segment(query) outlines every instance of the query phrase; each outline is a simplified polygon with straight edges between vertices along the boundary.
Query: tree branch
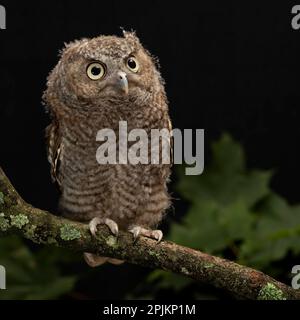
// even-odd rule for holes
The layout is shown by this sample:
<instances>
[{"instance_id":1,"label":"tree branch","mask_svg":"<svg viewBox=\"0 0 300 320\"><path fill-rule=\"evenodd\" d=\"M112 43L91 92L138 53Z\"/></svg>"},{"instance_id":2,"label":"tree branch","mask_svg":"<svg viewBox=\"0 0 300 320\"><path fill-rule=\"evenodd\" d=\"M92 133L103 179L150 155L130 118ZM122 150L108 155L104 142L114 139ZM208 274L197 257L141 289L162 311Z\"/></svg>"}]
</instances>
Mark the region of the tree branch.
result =
<instances>
[{"instance_id":1,"label":"tree branch","mask_svg":"<svg viewBox=\"0 0 300 320\"><path fill-rule=\"evenodd\" d=\"M261 272L218 257L213 256L170 242L164 241L158 244L154 240L142 237L134 243L131 234L121 231L117 240L105 226L100 226L97 238L91 236L87 225L62 218L45 211L33 207L25 202L17 193L0 167L0 234L18 233L24 237L36 243L63 247L78 251L95 253L101 255L125 260L130 263L152 268L158 268L180 274L224 290L239 298L246 299L266 299L275 300L295 299L300 300L300 291L297 291L286 285L277 281Z\"/></svg>"}]
</instances>

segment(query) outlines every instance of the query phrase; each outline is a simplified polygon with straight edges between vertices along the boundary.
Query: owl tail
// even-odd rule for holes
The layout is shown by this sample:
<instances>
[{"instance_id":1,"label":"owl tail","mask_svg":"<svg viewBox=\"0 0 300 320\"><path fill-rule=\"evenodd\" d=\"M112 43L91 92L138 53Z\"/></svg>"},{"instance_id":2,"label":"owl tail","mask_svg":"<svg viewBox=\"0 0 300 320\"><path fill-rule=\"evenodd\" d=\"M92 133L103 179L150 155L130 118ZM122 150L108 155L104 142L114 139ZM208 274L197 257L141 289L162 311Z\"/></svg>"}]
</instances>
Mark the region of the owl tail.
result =
<instances>
[{"instance_id":1,"label":"owl tail","mask_svg":"<svg viewBox=\"0 0 300 320\"><path fill-rule=\"evenodd\" d=\"M87 264L92 267L96 267L102 265L106 263L109 263L115 265L119 265L125 262L122 260L106 257L102 257L97 255L85 252L84 254L84 258Z\"/></svg>"}]
</instances>

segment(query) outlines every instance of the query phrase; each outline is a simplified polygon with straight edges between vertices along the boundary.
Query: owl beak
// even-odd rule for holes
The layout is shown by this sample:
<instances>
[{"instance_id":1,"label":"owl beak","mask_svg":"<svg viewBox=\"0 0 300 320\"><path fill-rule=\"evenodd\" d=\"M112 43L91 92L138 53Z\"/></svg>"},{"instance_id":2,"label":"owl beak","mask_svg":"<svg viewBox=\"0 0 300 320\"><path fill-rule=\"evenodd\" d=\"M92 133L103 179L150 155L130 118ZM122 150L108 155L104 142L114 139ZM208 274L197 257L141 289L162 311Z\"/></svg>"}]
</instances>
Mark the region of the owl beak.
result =
<instances>
[{"instance_id":1,"label":"owl beak","mask_svg":"<svg viewBox=\"0 0 300 320\"><path fill-rule=\"evenodd\" d=\"M125 72L119 71L117 75L118 79L118 86L121 90L123 92L127 95L129 90L127 75Z\"/></svg>"}]
</instances>

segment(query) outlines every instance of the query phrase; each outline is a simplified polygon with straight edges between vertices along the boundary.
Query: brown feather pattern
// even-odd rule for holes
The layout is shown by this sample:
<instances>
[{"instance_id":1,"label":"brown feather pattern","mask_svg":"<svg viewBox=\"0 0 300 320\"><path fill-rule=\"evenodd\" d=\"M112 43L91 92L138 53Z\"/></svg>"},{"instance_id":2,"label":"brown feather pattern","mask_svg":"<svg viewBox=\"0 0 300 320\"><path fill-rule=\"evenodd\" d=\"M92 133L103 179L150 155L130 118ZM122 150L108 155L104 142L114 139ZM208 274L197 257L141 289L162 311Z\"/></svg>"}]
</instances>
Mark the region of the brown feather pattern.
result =
<instances>
[{"instance_id":1,"label":"brown feather pattern","mask_svg":"<svg viewBox=\"0 0 300 320\"><path fill-rule=\"evenodd\" d=\"M126 228L132 225L139 225L150 228L156 226L161 220L170 203L167 187L170 171L170 165L130 165L99 165L96 159L96 151L100 144L96 140L97 131L104 128L114 129L118 137L119 120L127 121L129 130L136 128L144 128L148 133L152 129L170 128L171 124L168 112L168 108L163 81L152 57L142 46L134 33L125 33L124 37L104 36L76 41L66 46L61 55L61 59L48 78L48 86L43 98L50 111L52 122L46 130L48 149L48 158L51 165L51 177L59 183L61 190L60 208L65 216L75 220L88 221L95 217L109 217L118 223L121 228ZM86 75L86 67L92 61L101 61L107 65L107 77L99 81L92 81ZM115 80L114 75L120 69L128 74L129 90L128 95L121 94L111 83ZM134 54L140 65L140 72L134 74L127 70L125 64L126 58Z\"/></svg>"}]
</instances>

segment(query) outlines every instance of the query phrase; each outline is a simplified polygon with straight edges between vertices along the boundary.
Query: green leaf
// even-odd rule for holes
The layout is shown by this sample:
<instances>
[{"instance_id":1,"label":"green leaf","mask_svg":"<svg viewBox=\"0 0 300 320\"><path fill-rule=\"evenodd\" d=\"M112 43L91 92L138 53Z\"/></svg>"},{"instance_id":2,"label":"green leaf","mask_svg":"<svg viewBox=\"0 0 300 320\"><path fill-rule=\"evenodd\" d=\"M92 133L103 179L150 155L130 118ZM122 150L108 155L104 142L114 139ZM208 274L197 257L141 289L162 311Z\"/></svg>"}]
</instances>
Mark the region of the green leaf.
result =
<instances>
[{"instance_id":1,"label":"green leaf","mask_svg":"<svg viewBox=\"0 0 300 320\"><path fill-rule=\"evenodd\" d=\"M62 263L68 259L73 254L68 251L63 249L46 247L40 248L33 253L20 237L14 236L8 236L10 237L0 238L0 264L6 268L7 286L7 290L0 290L0 299L55 299L71 291L78 277L74 276L64 276L61 272Z\"/></svg>"},{"instance_id":2,"label":"green leaf","mask_svg":"<svg viewBox=\"0 0 300 320\"><path fill-rule=\"evenodd\" d=\"M264 199L271 192L268 186L271 176L271 171L264 172L259 170L249 171L246 169L243 149L226 134L217 142L213 144L212 151L212 164L206 168L203 175L199 176L185 176L183 170L179 170L179 177L178 190L191 204L190 208L181 225L176 224L172 225L169 238L181 244L204 250L211 253L217 253L231 246L233 242L244 240L249 236L256 219L254 209L255 205Z\"/></svg>"},{"instance_id":3,"label":"green leaf","mask_svg":"<svg viewBox=\"0 0 300 320\"><path fill-rule=\"evenodd\" d=\"M173 223L170 228L169 239L183 245L199 249L205 252L221 256L231 251L231 256L235 256L238 262L264 270L270 267L274 261L278 261L286 257L287 253L300 254L300 205L291 206L281 197L271 190L269 186L273 171L249 170L246 165L244 149L226 133L216 142L212 146L212 155L210 165L206 166L203 174L199 176L186 176L183 166L178 169L178 178L177 189L181 196L189 202L189 208L181 223ZM159 287L169 287L175 290L180 290L191 284L191 280L179 281L178 276L156 271L150 277L153 281L159 277Z\"/></svg>"},{"instance_id":4,"label":"green leaf","mask_svg":"<svg viewBox=\"0 0 300 320\"><path fill-rule=\"evenodd\" d=\"M252 265L261 268L266 267L272 261L277 261L285 257L288 252L290 251L297 255L300 251L300 206L291 206L282 198L275 194L271 194L261 206L260 211L262 212L257 220L257 225L253 230L251 236L247 238L241 247L240 260L242 261L246 261Z\"/></svg>"},{"instance_id":5,"label":"green leaf","mask_svg":"<svg viewBox=\"0 0 300 320\"><path fill-rule=\"evenodd\" d=\"M238 143L233 140L229 134L225 133L218 142L212 143L212 165L213 171L226 173L229 176L236 173L245 171L245 157L243 148Z\"/></svg>"}]
</instances>

